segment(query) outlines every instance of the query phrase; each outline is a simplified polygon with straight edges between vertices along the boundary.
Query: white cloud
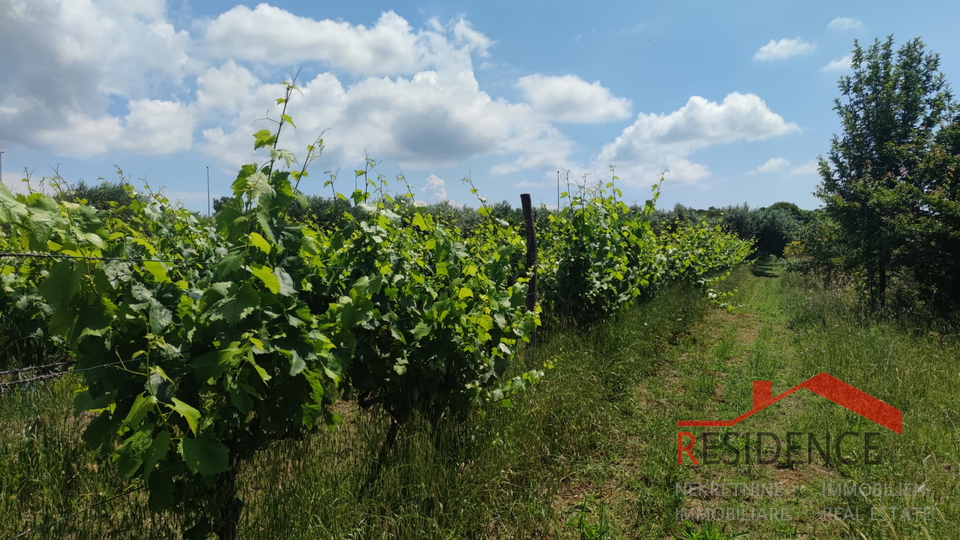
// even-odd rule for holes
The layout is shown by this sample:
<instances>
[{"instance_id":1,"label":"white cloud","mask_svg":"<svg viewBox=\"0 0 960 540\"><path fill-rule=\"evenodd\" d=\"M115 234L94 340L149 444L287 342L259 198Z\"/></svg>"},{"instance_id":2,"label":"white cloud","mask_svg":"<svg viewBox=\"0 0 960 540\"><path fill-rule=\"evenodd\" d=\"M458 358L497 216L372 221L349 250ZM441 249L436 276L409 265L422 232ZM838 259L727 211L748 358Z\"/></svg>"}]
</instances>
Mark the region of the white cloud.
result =
<instances>
[{"instance_id":1,"label":"white cloud","mask_svg":"<svg viewBox=\"0 0 960 540\"><path fill-rule=\"evenodd\" d=\"M105 11L114 12L126 15L138 16L153 20L163 18L166 12L166 0L139 0L135 2L131 2L128 0L99 0L99 4L104 7Z\"/></svg>"},{"instance_id":2,"label":"white cloud","mask_svg":"<svg viewBox=\"0 0 960 540\"><path fill-rule=\"evenodd\" d=\"M445 181L432 173L427 179L426 184L421 190L421 192L428 193L436 201L442 201L447 199L448 195L445 186Z\"/></svg>"},{"instance_id":3,"label":"white cloud","mask_svg":"<svg viewBox=\"0 0 960 540\"><path fill-rule=\"evenodd\" d=\"M556 183L555 178L553 182L544 180L540 181L523 180L515 184L515 187L520 188L538 188L555 187Z\"/></svg>"},{"instance_id":4,"label":"white cloud","mask_svg":"<svg viewBox=\"0 0 960 540\"><path fill-rule=\"evenodd\" d=\"M60 155L83 157L104 153L111 150L126 150L142 154L166 154L189 149L192 144L192 135L194 127L194 117L189 107L177 102L144 99L129 101L130 113L122 118L106 115L95 116L73 113L67 114L63 125L36 131L33 138L38 142L56 148Z\"/></svg>"},{"instance_id":5,"label":"white cloud","mask_svg":"<svg viewBox=\"0 0 960 540\"><path fill-rule=\"evenodd\" d=\"M787 159L776 157L771 159L749 172L748 174L768 173L779 172L789 167L790 163Z\"/></svg>"},{"instance_id":6,"label":"white cloud","mask_svg":"<svg viewBox=\"0 0 960 540\"><path fill-rule=\"evenodd\" d=\"M316 20L295 15L283 9L265 4L260 4L252 10L241 4L220 15L207 26L205 39L211 52L221 57L272 63L291 64L312 60L325 62L335 68L363 74L384 74L413 71L422 61L422 51L418 51L417 39L407 21L392 12L384 13L372 28L329 20Z\"/></svg>"},{"instance_id":7,"label":"white cloud","mask_svg":"<svg viewBox=\"0 0 960 540\"><path fill-rule=\"evenodd\" d=\"M0 50L4 51L0 81L0 140L31 146L41 144L55 145L62 155L87 155L108 150L115 143L125 140L127 149L135 146L132 141L146 139L135 130L152 115L144 102L136 109L136 100L146 100L162 88L167 96L198 68L199 63L188 55L190 36L186 30L176 30L165 18L165 3L160 0L132 3L115 0L8 0L9 11L0 18ZM133 99L127 119L106 114L112 100L121 104ZM160 141L162 147L170 148L170 141ZM128 135L124 133L128 126L135 131Z\"/></svg>"},{"instance_id":8,"label":"white cloud","mask_svg":"<svg viewBox=\"0 0 960 540\"><path fill-rule=\"evenodd\" d=\"M491 40L481 33L473 29L471 25L465 20L461 18L454 27L454 35L456 40L461 43L466 45L471 50L476 50L481 57L488 57L489 54L487 50L497 42Z\"/></svg>"},{"instance_id":9,"label":"white cloud","mask_svg":"<svg viewBox=\"0 0 960 540\"><path fill-rule=\"evenodd\" d=\"M73 112L66 112L63 125L52 128L37 130L33 135L33 140L40 143L58 149L58 154L77 157L94 155L103 153L109 150L112 144L120 140L123 134L123 129L118 118L106 115L102 115L96 118Z\"/></svg>"},{"instance_id":10,"label":"white cloud","mask_svg":"<svg viewBox=\"0 0 960 540\"><path fill-rule=\"evenodd\" d=\"M648 22L641 22L619 31L620 34L635 34L639 33L648 28L652 26L652 24Z\"/></svg>"},{"instance_id":11,"label":"white cloud","mask_svg":"<svg viewBox=\"0 0 960 540\"><path fill-rule=\"evenodd\" d=\"M683 107L669 114L640 114L634 124L626 128L616 140L604 146L594 163L595 170L605 170L609 164L618 163L618 175L628 183L643 183L657 179L664 169L670 169L670 179L684 183L692 183L705 178L711 174L708 167L687 159L695 150L715 145L744 141L754 141L787 134L800 129L795 123L786 122L781 116L771 111L763 100L755 94L735 93L728 94L720 104L698 96L691 97Z\"/></svg>"},{"instance_id":12,"label":"white cloud","mask_svg":"<svg viewBox=\"0 0 960 540\"><path fill-rule=\"evenodd\" d=\"M807 163L803 165L794 168L790 170L790 175L801 176L806 176L811 175L818 174L819 170L819 165L817 160L812 160Z\"/></svg>"},{"instance_id":13,"label":"white cloud","mask_svg":"<svg viewBox=\"0 0 960 540\"><path fill-rule=\"evenodd\" d=\"M630 169L633 174L630 181L634 175L639 183L651 183L655 182L662 177L679 183L688 184L692 184L709 177L712 173L707 165L696 163L684 158L676 158L669 166L662 168L658 168L640 165L641 166Z\"/></svg>"},{"instance_id":14,"label":"white cloud","mask_svg":"<svg viewBox=\"0 0 960 540\"><path fill-rule=\"evenodd\" d=\"M813 53L816 47L814 43L806 42L798 37L793 39L772 40L757 51L753 57L755 60L764 61L783 59L800 55L807 55Z\"/></svg>"},{"instance_id":15,"label":"white cloud","mask_svg":"<svg viewBox=\"0 0 960 540\"><path fill-rule=\"evenodd\" d=\"M452 27L453 42L447 39L446 31L435 18L427 22L428 29L414 30L406 20L392 11L384 12L373 26L355 25L343 21L319 20L300 16L267 4L260 4L253 9L240 5L220 15L206 26L205 48L217 57L284 65L318 61L336 70L361 75L388 75L411 74L424 69L430 69L457 59L462 63L469 60L469 52L476 51L479 56L488 56L487 50L494 42L473 28L462 18Z\"/></svg>"},{"instance_id":16,"label":"white cloud","mask_svg":"<svg viewBox=\"0 0 960 540\"><path fill-rule=\"evenodd\" d=\"M631 103L629 99L616 97L597 81L591 84L573 75L559 76L547 76L536 74L519 78L518 85L525 94L534 111L553 121L561 122L582 123L601 122L624 119L630 117Z\"/></svg>"},{"instance_id":17,"label":"white cloud","mask_svg":"<svg viewBox=\"0 0 960 540\"><path fill-rule=\"evenodd\" d=\"M283 131L281 146L301 150L326 128L323 167L362 165L365 155L413 168L448 165L481 155L497 157L491 174L504 174L524 170L554 171L568 164L577 145L557 129L554 122L587 123L629 118L632 104L596 82L590 83L575 76L553 77L536 74L517 80L527 102L510 102L481 90L474 73L473 58L488 57L495 42L461 19L444 24L433 18L417 29L393 11L382 14L372 26L301 17L263 3L255 8L238 6L215 18L194 24L195 36L170 24L163 0L132 3L119 0L5 0L13 6L0 21L0 51L4 77L0 78L0 140L29 146L48 145L59 155L88 156L116 151L168 155L193 148L232 169L255 159L251 133L274 125L260 121L268 109L274 118L279 114L275 100L284 93L281 85L264 81L294 63L319 64L321 73L299 82L303 94L294 94L289 112L298 128ZM778 136L799 129L773 112L756 95L732 93L719 104L694 95L681 109L667 114L641 114L616 140L604 146L590 166L601 176L613 162L626 183L657 177L667 167L673 180L690 183L711 176L710 168L690 158L697 148ZM432 176L426 185L435 197L446 198L443 180ZM180 192L193 203L200 195ZM195 74L196 92L187 90Z\"/></svg>"},{"instance_id":18,"label":"white cloud","mask_svg":"<svg viewBox=\"0 0 960 540\"><path fill-rule=\"evenodd\" d=\"M530 117L530 122L537 122L518 132L516 136L503 142L501 146L502 151L522 154L512 162L498 164L491 168L491 174L500 175L527 169L556 169L568 160L568 156L575 150L575 143L561 134L555 127Z\"/></svg>"},{"instance_id":19,"label":"white cloud","mask_svg":"<svg viewBox=\"0 0 960 540\"><path fill-rule=\"evenodd\" d=\"M461 18L445 25L433 18L417 29L392 11L383 13L372 27L301 17L263 3L252 9L240 5L209 21L196 23L199 38L169 24L163 0L150 0L133 4L119 0L6 0L14 3L6 17L0 17L0 62L0 142L50 146L57 154L88 157L116 150L150 154L167 154L195 148L231 169L254 158L250 133L273 125L259 121L269 109L277 117L276 98L283 96L283 86L262 81L293 62L316 62L334 69L299 83L304 93L292 96L290 112L298 127L284 132L282 145L300 150L328 127L324 159L329 163L355 165L367 155L413 167L451 164L479 155L503 155L506 162L495 170L515 170L563 161L574 144L529 105L492 98L478 87L471 56L487 56L494 42ZM196 75L196 92L192 96L184 85L187 75ZM342 84L343 71L358 77Z\"/></svg>"},{"instance_id":20,"label":"white cloud","mask_svg":"<svg viewBox=\"0 0 960 540\"><path fill-rule=\"evenodd\" d=\"M324 161L335 165L362 163L365 156L399 162L404 167L419 168L452 164L477 155L492 154L519 154L515 161L496 170L500 174L505 166L517 170L562 161L573 146L558 130L535 114L528 105L495 100L480 89L472 71L445 70L422 71L409 78L367 78L346 89L333 74L325 73L301 84L302 95L296 95L289 111L298 128L285 133L281 145L287 148L302 148L327 127ZM226 126L204 130L200 147L205 153L216 156L225 166L232 168L249 160L252 154L251 133L267 125L255 122L282 92L282 88L257 81L244 88L224 90L240 105ZM201 92L209 92L205 76L201 81ZM240 77L246 81L247 72Z\"/></svg>"},{"instance_id":21,"label":"white cloud","mask_svg":"<svg viewBox=\"0 0 960 540\"><path fill-rule=\"evenodd\" d=\"M230 59L221 66L210 68L198 76L197 81L196 103L201 108L208 111L234 112L250 104L253 97L253 89L261 85L261 81L246 68L237 64L234 60Z\"/></svg>"},{"instance_id":22,"label":"white cloud","mask_svg":"<svg viewBox=\"0 0 960 540\"><path fill-rule=\"evenodd\" d=\"M838 59L833 60L821 69L822 72L831 72L846 71L851 68L852 57L848 55Z\"/></svg>"},{"instance_id":23,"label":"white cloud","mask_svg":"<svg viewBox=\"0 0 960 540\"><path fill-rule=\"evenodd\" d=\"M118 141L120 147L144 154L168 154L189 149L192 145L192 135L194 130L195 118L190 107L178 102L143 99L129 102L130 113L125 117L125 126L122 140Z\"/></svg>"},{"instance_id":24,"label":"white cloud","mask_svg":"<svg viewBox=\"0 0 960 540\"><path fill-rule=\"evenodd\" d=\"M839 31L846 31L848 30L858 32L866 31L866 27L864 23L857 18L839 17L832 20L828 25L828 29Z\"/></svg>"}]
</instances>

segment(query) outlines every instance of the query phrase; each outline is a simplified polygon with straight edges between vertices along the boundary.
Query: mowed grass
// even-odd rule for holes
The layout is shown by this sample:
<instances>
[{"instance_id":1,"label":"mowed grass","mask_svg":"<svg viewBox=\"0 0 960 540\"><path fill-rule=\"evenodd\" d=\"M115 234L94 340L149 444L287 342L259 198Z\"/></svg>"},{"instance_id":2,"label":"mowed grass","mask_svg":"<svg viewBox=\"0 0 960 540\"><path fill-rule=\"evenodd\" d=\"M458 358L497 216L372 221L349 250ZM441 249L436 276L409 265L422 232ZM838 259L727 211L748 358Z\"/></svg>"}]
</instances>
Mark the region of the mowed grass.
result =
<instances>
[{"instance_id":1,"label":"mowed grass","mask_svg":"<svg viewBox=\"0 0 960 540\"><path fill-rule=\"evenodd\" d=\"M733 313L712 307L698 291L677 286L593 329L566 329L541 337L541 345L523 354L523 367L551 364L542 383L514 400L512 408L490 407L463 422L445 421L436 429L417 419L404 427L395 447L376 466L387 427L385 419L347 402L336 405L345 420L339 428L296 441L286 441L258 454L241 475L245 508L242 538L422 539L426 538L725 539L746 532L745 538L960 538L958 467L960 463L960 345L943 335L912 331L858 318L853 300L843 291L824 290L799 278L784 274L770 263L736 272L725 287L738 289ZM691 431L701 437L704 428L677 428L677 420L732 419L752 407L752 380L772 380L775 395L824 370L904 411L904 434L882 433L879 440L884 453L881 465L759 464L677 465L677 431ZM0 396L0 539L68 516L129 488L116 478L111 463L98 463L80 440L83 421L73 418L71 403L76 381L67 379ZM143 492L136 492L29 534L25 538L177 538L182 525L175 516L148 513ZM886 430L805 390L737 425L737 431L837 433ZM830 496L823 486L835 482L922 483L925 492L917 497ZM782 483L783 496L736 497L710 494L685 496L676 486L715 482ZM752 509L787 508L788 519L716 521L686 518L683 511L713 507ZM871 516L872 507L932 507L928 522ZM823 508L858 509L862 522L824 517ZM856 445L843 447L854 457Z\"/></svg>"}]
</instances>

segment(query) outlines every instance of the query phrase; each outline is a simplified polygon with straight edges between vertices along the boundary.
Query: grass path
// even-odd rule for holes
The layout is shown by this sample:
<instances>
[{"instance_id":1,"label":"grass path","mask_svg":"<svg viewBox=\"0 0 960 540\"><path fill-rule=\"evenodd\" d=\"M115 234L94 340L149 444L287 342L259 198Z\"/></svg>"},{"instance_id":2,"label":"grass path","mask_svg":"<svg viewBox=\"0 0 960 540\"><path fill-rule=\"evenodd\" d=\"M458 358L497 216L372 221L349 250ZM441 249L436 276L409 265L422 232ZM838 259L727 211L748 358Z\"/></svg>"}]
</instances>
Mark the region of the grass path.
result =
<instances>
[{"instance_id":1,"label":"grass path","mask_svg":"<svg viewBox=\"0 0 960 540\"><path fill-rule=\"evenodd\" d=\"M932 369L945 373L956 366L956 346L910 338L897 329L858 323L836 305L842 298L821 298L824 292L807 291L778 277L773 267L736 272L730 284L739 288L734 312L712 309L668 350L656 374L638 383L626 415L618 424L623 433L618 455L596 462L594 472L567 479L557 500L562 515L572 515L580 538L662 538L725 539L741 534L754 539L789 538L960 538L957 498L957 430L951 412L933 422L905 410L905 435L896 434L807 391L802 391L730 428L677 428L677 420L731 420L752 408L752 380L771 380L775 396L824 370L902 409L918 385L930 383L923 377L884 377L875 365L877 349L889 348L888 365L895 372ZM806 433L814 433L822 445L827 433L875 431L885 459L878 465L863 465L862 442L842 446L844 456L861 461L859 465L824 465L815 453L813 463L789 464L783 456L769 464L726 464L677 465L677 431L693 431L700 439L704 431L739 432L771 432L784 439L787 431L803 432L802 447L794 454L806 459ZM916 484L922 493L896 496L855 493L836 495L830 488L839 485L849 488L856 483L889 485ZM923 399L934 410L957 411L957 380L947 378L943 395ZM769 488L763 495L736 493L737 483ZM732 459L734 448L742 453L742 440L731 436L730 447L719 446ZM723 509L725 518L716 519L718 510L708 517L700 514L707 509ZM676 485L699 486L685 497ZM937 430L944 436L934 442L927 437Z\"/></svg>"}]
</instances>

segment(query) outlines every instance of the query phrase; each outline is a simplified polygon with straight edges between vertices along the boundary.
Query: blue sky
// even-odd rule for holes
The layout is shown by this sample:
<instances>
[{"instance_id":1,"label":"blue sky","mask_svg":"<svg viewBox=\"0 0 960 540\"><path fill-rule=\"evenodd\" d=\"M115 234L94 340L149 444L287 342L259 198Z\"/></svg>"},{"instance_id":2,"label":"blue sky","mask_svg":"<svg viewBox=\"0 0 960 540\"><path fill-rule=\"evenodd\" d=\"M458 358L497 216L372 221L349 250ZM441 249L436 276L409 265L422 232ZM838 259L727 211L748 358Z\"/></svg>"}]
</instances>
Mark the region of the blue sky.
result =
<instances>
[{"instance_id":1,"label":"blue sky","mask_svg":"<svg viewBox=\"0 0 960 540\"><path fill-rule=\"evenodd\" d=\"M941 57L941 69L953 83L960 75L959 3L951 2L769 2L515 2L431 2L413 3L277 1L271 4L174 0L0 0L0 144L3 182L17 186L26 166L34 183L57 168L66 181L116 179L115 164L135 181L141 178L195 210L206 210L206 166L210 167L212 196L225 195L239 165L264 158L252 153L253 132L271 125L261 120L282 92L279 84L299 68L303 95L294 95L288 111L298 126L280 144L298 154L324 130L325 151L300 187L308 193L326 194L324 171L341 170L336 186L347 193L366 154L380 161L378 171L392 180L401 170L420 200L477 204L460 179L469 175L485 198L519 204L519 193L530 192L535 201L555 206L558 169L591 183L607 178L614 162L627 201L643 201L662 170L669 169L660 205L719 206L744 202L760 207L785 199L806 208L817 207L815 157L825 153L839 125L832 107L855 38L866 44L893 33L897 46L916 36Z\"/></svg>"}]
</instances>

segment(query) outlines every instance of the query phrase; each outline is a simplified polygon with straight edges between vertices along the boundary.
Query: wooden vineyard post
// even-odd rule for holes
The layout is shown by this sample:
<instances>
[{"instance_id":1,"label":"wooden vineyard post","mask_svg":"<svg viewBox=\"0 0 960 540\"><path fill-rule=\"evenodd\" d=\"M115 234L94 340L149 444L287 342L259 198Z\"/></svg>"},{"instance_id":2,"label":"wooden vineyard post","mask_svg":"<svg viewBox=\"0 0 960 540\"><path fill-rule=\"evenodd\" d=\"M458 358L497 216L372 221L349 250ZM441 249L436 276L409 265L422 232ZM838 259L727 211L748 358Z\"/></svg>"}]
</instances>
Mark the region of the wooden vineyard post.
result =
<instances>
[{"instance_id":1,"label":"wooden vineyard post","mask_svg":"<svg viewBox=\"0 0 960 540\"><path fill-rule=\"evenodd\" d=\"M538 300L537 269L537 247L535 225L533 217L533 211L530 194L521 194L522 212L526 227L526 266L531 274L526 301L528 310L533 312ZM536 335L531 336L531 344L536 344Z\"/></svg>"}]
</instances>

